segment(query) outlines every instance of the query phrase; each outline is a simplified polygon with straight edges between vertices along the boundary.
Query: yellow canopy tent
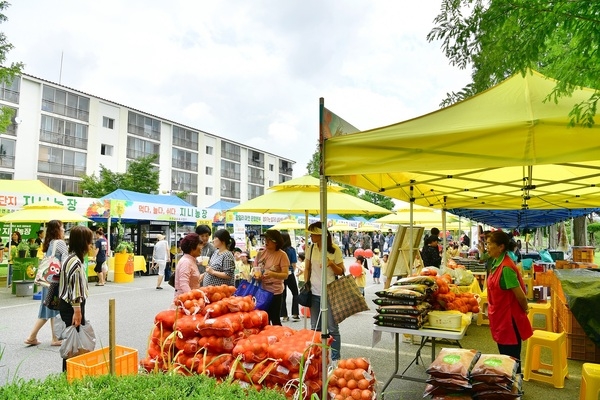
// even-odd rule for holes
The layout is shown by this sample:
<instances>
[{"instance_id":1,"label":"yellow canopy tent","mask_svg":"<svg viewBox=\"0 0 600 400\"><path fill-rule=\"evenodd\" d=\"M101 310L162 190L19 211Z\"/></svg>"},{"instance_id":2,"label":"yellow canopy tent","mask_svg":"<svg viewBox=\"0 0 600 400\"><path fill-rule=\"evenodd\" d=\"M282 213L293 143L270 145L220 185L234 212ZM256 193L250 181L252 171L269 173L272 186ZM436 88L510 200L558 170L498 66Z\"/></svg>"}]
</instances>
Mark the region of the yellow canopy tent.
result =
<instances>
[{"instance_id":1,"label":"yellow canopy tent","mask_svg":"<svg viewBox=\"0 0 600 400\"><path fill-rule=\"evenodd\" d=\"M600 181L600 127L597 123L592 128L569 127L569 113L575 104L585 101L596 91L586 88L577 89L570 98L561 98L558 103L544 100L555 85L554 81L536 72L532 72L524 76L516 75L480 94L449 107L397 124L362 132L331 137L325 140L324 175L331 179L405 201L415 198L415 204L450 209L503 209L508 210L597 208L600 204L600 192L596 187Z\"/></svg>"},{"instance_id":2,"label":"yellow canopy tent","mask_svg":"<svg viewBox=\"0 0 600 400\"><path fill-rule=\"evenodd\" d=\"M34 195L38 197L42 197L49 196L57 198L63 198L64 195L52 189L40 181L38 180L0 180L0 192L25 193Z\"/></svg>"}]
</instances>

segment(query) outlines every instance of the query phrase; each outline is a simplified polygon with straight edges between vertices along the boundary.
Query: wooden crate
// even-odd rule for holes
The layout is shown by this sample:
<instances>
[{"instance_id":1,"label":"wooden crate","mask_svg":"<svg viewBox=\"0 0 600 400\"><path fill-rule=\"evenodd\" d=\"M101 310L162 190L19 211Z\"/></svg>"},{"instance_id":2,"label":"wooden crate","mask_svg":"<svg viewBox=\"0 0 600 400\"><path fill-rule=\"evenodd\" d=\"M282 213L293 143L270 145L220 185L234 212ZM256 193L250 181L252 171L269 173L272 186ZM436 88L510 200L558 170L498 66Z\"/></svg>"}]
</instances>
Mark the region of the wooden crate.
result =
<instances>
[{"instance_id":1,"label":"wooden crate","mask_svg":"<svg viewBox=\"0 0 600 400\"><path fill-rule=\"evenodd\" d=\"M591 362L600 363L600 348L586 336L583 336L571 334L567 334L567 358L574 360L586 361Z\"/></svg>"}]
</instances>

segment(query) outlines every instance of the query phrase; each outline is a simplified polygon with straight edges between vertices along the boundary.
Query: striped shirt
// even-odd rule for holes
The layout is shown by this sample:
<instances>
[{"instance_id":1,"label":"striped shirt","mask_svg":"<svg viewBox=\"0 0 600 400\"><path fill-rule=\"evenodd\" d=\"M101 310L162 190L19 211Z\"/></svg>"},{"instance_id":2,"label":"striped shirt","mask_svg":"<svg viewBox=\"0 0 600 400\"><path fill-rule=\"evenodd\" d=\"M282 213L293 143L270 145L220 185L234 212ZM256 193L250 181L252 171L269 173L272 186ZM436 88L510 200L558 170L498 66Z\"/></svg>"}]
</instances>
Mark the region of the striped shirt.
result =
<instances>
[{"instance_id":1,"label":"striped shirt","mask_svg":"<svg viewBox=\"0 0 600 400\"><path fill-rule=\"evenodd\" d=\"M235 260L232 251L227 250L223 252L215 251L210 259L209 264L215 271L225 273L229 276L228 279L222 279L207 273L204 274L203 286L219 286L223 284L233 286L234 283Z\"/></svg>"},{"instance_id":2,"label":"striped shirt","mask_svg":"<svg viewBox=\"0 0 600 400\"><path fill-rule=\"evenodd\" d=\"M71 254L63 263L60 276L59 297L72 305L77 305L88 297L88 292L87 275L82 262L78 258L76 254Z\"/></svg>"}]
</instances>

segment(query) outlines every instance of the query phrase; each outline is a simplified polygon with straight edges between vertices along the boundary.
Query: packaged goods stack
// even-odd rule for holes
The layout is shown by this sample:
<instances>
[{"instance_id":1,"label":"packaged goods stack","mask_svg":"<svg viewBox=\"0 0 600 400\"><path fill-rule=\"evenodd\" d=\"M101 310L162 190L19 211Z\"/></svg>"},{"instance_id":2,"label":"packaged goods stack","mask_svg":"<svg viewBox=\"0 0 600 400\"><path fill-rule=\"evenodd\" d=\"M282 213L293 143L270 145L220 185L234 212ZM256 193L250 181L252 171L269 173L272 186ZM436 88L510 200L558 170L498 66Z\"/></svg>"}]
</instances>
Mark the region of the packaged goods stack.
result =
<instances>
[{"instance_id":1,"label":"packaged goods stack","mask_svg":"<svg viewBox=\"0 0 600 400\"><path fill-rule=\"evenodd\" d=\"M414 276L400 279L395 285L387 289L376 292L377 298L373 300L378 306L378 313L374 316L376 325L408 329L419 329L427 320L427 314L431 307L427 300L430 294L436 290L435 278L427 276Z\"/></svg>"},{"instance_id":2,"label":"packaged goods stack","mask_svg":"<svg viewBox=\"0 0 600 400\"><path fill-rule=\"evenodd\" d=\"M516 373L519 363L514 359L508 356L496 354L481 354L476 350L444 348L426 371L430 374L423 397L430 395L435 399L442 398L483 400L488 399L521 399L523 395L522 388L522 375Z\"/></svg>"},{"instance_id":3,"label":"packaged goods stack","mask_svg":"<svg viewBox=\"0 0 600 400\"><path fill-rule=\"evenodd\" d=\"M522 395L522 375L516 373L518 365L517 361L511 357L505 355L493 354L481 354L477 362L471 372L473 398L480 399L520 399Z\"/></svg>"},{"instance_id":4,"label":"packaged goods stack","mask_svg":"<svg viewBox=\"0 0 600 400\"><path fill-rule=\"evenodd\" d=\"M428 395L439 396L452 395L452 398L463 398L462 395L467 399L471 399L471 391L472 385L470 381L470 373L473 367L476 363L480 355L478 351L472 349L452 348L443 348L427 370L426 372L430 374L424 394L424 397Z\"/></svg>"}]
</instances>

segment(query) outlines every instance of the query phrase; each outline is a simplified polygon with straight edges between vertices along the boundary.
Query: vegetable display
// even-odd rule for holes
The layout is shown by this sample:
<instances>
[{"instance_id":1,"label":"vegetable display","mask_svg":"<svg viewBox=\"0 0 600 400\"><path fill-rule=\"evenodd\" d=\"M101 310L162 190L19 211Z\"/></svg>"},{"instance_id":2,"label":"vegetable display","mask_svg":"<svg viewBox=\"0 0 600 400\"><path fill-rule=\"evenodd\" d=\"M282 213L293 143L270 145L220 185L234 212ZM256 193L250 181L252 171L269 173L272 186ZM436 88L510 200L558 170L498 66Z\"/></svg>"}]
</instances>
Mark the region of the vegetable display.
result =
<instances>
[{"instance_id":1,"label":"vegetable display","mask_svg":"<svg viewBox=\"0 0 600 400\"><path fill-rule=\"evenodd\" d=\"M246 388L260 390L266 387L282 391L288 398L309 399L313 393L319 396L323 388L321 364L323 357L328 357L331 337L326 347L321 342L321 332L305 329L295 330L288 327L268 325L268 314L264 311L255 309L252 296L234 297L235 287L223 285L215 287L203 287L176 296L173 309L161 311L155 317L146 357L139 362L148 373L204 374L224 383L234 383ZM375 399L374 385L375 379L368 362L364 359L357 359L344 368L350 370L354 364L361 375L361 379L356 380L356 387L342 387L332 372L328 386L329 399L364 398L370 393L369 399ZM341 390L350 394L342 398ZM345 360L340 360L339 364L345 365Z\"/></svg>"}]
</instances>

